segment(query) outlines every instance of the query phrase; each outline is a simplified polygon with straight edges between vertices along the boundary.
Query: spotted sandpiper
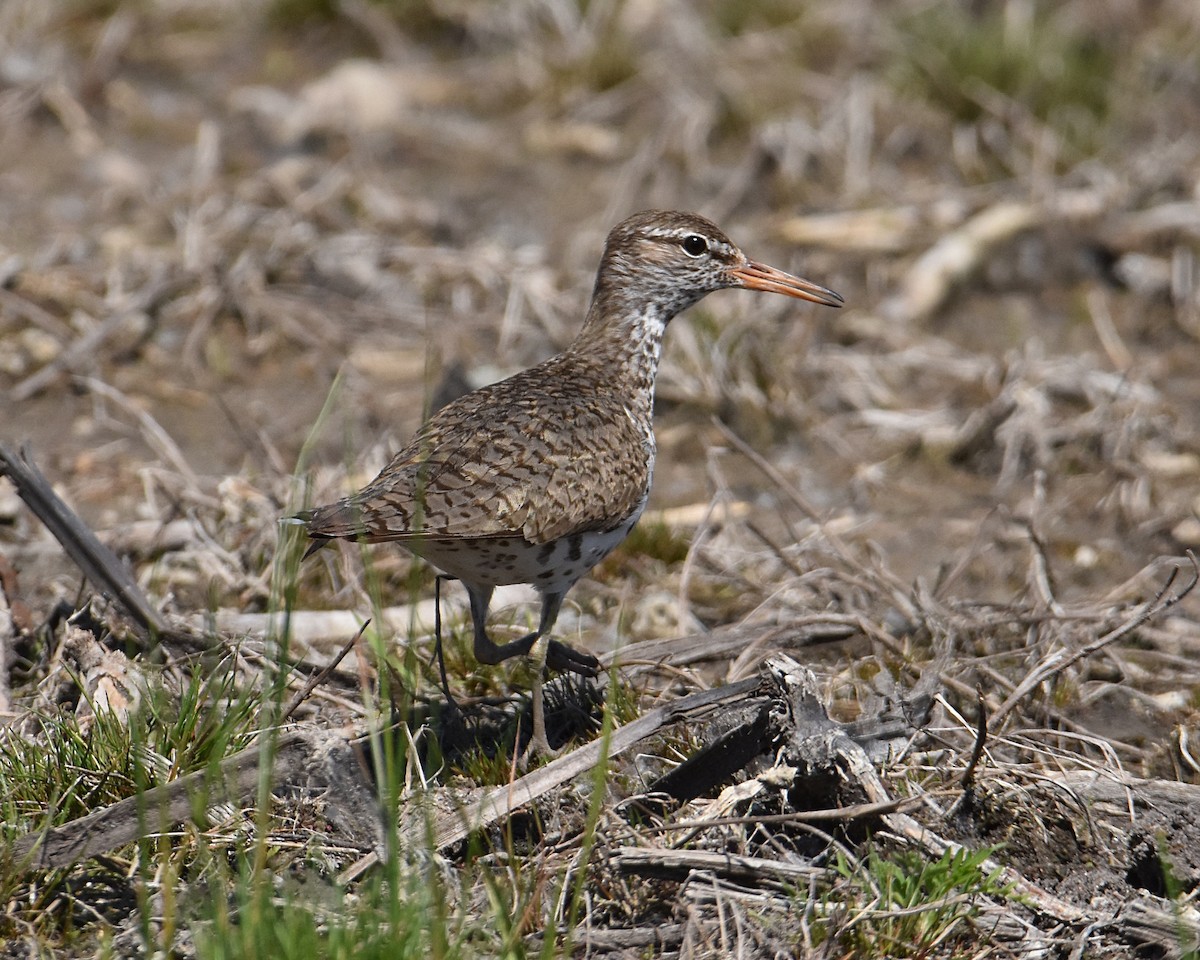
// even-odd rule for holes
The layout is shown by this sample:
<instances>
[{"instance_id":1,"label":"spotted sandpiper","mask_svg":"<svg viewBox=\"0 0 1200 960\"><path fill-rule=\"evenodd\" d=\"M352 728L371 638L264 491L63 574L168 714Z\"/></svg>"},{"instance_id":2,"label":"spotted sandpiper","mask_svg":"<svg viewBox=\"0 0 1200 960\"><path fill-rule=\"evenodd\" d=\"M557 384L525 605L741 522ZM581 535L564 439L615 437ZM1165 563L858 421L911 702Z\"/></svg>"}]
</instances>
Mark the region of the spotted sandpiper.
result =
<instances>
[{"instance_id":1,"label":"spotted sandpiper","mask_svg":"<svg viewBox=\"0 0 1200 960\"><path fill-rule=\"evenodd\" d=\"M712 221L691 213L648 211L630 217L610 230L599 266L591 303L578 336L562 353L502 381L468 393L436 412L372 482L354 495L300 515L315 546L332 538L398 543L464 584L469 595L476 659L490 665L526 653L553 628L566 592L626 537L644 510L650 489L656 450L652 421L653 394L664 334L670 319L711 292L729 287L778 293L835 307L844 303L840 294L747 258ZM485 630L489 603L496 585L531 583L543 599L538 629L512 642L496 645ZM596 658L551 638L547 643L545 666L594 677L599 668ZM552 754L546 738L539 668L533 691L532 751Z\"/></svg>"}]
</instances>

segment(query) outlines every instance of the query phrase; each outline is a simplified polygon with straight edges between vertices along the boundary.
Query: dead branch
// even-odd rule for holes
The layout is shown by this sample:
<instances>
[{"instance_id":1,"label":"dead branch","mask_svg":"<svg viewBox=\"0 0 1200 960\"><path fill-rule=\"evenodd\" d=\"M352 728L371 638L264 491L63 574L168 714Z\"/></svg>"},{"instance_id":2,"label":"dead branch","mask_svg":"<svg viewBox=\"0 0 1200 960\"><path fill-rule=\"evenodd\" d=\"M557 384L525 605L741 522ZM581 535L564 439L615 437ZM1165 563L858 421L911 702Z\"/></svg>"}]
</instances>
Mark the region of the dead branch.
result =
<instances>
[{"instance_id":1,"label":"dead branch","mask_svg":"<svg viewBox=\"0 0 1200 960\"><path fill-rule=\"evenodd\" d=\"M64 869L82 860L112 851L137 840L165 832L194 814L197 797L203 797L209 805L225 801L239 802L255 795L260 785L264 755L270 758L272 784L298 784L312 780L314 786L335 787L343 810L355 819L334 821L348 834L357 829L361 843L362 830L378 825L377 806L371 800L370 815L363 819L363 791L374 797L363 776L354 777L359 765L347 756L349 749L344 740L313 732L292 731L281 736L268 752L261 742L223 760L215 777L206 769L130 797L63 825L18 839L12 847L13 861L31 869Z\"/></svg>"},{"instance_id":2,"label":"dead branch","mask_svg":"<svg viewBox=\"0 0 1200 960\"><path fill-rule=\"evenodd\" d=\"M436 849L442 850L464 839L470 834L506 817L515 810L534 802L556 787L591 769L601 760L615 757L669 725L678 722L694 722L716 710L741 702L763 682L758 678L751 678L717 689L696 693L650 711L631 723L613 732L610 737L591 742L509 784L486 791L479 798L457 810L435 816L432 833ZM424 821L402 830L402 837L410 844L421 844L426 837Z\"/></svg>"},{"instance_id":3,"label":"dead branch","mask_svg":"<svg viewBox=\"0 0 1200 960\"><path fill-rule=\"evenodd\" d=\"M791 244L865 253L901 253L936 230L943 230L952 224L935 224L929 210L912 205L898 207L843 211L790 217L777 225L776 232L781 239Z\"/></svg>"},{"instance_id":4,"label":"dead branch","mask_svg":"<svg viewBox=\"0 0 1200 960\"><path fill-rule=\"evenodd\" d=\"M980 211L954 230L944 233L912 266L904 279L900 293L884 306L884 314L901 321L916 324L931 316L941 307L960 284L974 274L997 248L1025 232L1052 222L1080 222L1093 219L1104 211L1111 202L1100 190L1061 191L1045 203L1001 201Z\"/></svg>"},{"instance_id":5,"label":"dead branch","mask_svg":"<svg viewBox=\"0 0 1200 960\"><path fill-rule=\"evenodd\" d=\"M104 545L70 507L55 494L51 486L34 463L27 449L22 448L19 457L4 445L0 445L0 473L8 476L15 486L19 496L49 530L95 588L112 596L124 607L139 625L153 637L171 633L164 618L139 587L130 570L109 548Z\"/></svg>"},{"instance_id":6,"label":"dead branch","mask_svg":"<svg viewBox=\"0 0 1200 960\"><path fill-rule=\"evenodd\" d=\"M936 312L960 283L972 274L997 246L1043 222L1046 213L1034 204L1019 202L1001 202L977 213L960 227L945 234L915 262L903 282L902 290L890 304L885 305L885 312L907 323L918 323Z\"/></svg>"},{"instance_id":7,"label":"dead branch","mask_svg":"<svg viewBox=\"0 0 1200 960\"><path fill-rule=\"evenodd\" d=\"M800 810L783 813L708 818L664 823L654 828L658 832L691 831L722 826L732 826L766 824L781 825L799 823L837 822L844 823L860 819L874 819L886 814L908 809L924 802L923 797L909 797L895 799L880 803L866 803L815 810Z\"/></svg>"},{"instance_id":8,"label":"dead branch","mask_svg":"<svg viewBox=\"0 0 1200 960\"><path fill-rule=\"evenodd\" d=\"M807 865L711 851L656 848L619 848L611 854L611 861L619 870L646 876L681 879L698 870L737 881L760 884L765 881L785 885L807 884L825 873L823 869Z\"/></svg>"},{"instance_id":9,"label":"dead branch","mask_svg":"<svg viewBox=\"0 0 1200 960\"><path fill-rule=\"evenodd\" d=\"M956 431L947 456L950 463L960 466L968 465L974 458L995 448L997 444L997 431L1010 418L1017 408L1017 401L1006 390L987 404L971 413L961 427Z\"/></svg>"}]
</instances>

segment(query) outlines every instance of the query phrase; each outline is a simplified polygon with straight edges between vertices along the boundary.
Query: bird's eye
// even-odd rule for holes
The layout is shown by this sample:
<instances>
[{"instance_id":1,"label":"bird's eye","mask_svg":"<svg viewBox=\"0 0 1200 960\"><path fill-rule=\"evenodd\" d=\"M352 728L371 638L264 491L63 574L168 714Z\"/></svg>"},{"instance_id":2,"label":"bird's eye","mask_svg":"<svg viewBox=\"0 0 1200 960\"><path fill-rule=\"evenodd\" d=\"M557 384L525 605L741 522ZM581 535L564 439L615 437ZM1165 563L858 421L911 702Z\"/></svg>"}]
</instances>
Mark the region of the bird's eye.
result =
<instances>
[{"instance_id":1,"label":"bird's eye","mask_svg":"<svg viewBox=\"0 0 1200 960\"><path fill-rule=\"evenodd\" d=\"M692 257L699 257L708 251L708 244L704 237L695 234L686 236L681 243L683 249L686 254Z\"/></svg>"}]
</instances>

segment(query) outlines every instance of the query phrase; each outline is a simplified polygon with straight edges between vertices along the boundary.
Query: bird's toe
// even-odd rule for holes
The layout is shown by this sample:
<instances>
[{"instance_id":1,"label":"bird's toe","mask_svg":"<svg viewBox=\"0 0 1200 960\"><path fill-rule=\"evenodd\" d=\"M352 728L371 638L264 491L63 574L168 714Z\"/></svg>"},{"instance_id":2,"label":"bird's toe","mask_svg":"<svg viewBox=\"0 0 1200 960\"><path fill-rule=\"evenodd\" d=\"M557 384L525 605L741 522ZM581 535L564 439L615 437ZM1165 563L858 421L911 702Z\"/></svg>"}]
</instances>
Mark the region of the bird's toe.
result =
<instances>
[{"instance_id":1,"label":"bird's toe","mask_svg":"<svg viewBox=\"0 0 1200 960\"><path fill-rule=\"evenodd\" d=\"M551 640L548 645L546 660L546 666L556 671L575 673L588 678L598 677L601 665L599 660L590 654L577 650L556 640Z\"/></svg>"}]
</instances>

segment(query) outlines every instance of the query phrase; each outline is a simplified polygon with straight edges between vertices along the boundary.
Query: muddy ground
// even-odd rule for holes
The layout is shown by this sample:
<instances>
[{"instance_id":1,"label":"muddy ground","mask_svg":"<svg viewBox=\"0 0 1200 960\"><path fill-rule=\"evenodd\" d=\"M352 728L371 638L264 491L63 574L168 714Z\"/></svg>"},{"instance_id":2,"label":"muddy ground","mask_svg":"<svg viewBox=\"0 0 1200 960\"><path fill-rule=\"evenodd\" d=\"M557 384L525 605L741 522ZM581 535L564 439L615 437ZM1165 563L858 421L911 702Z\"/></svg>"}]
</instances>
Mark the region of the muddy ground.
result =
<instances>
[{"instance_id":1,"label":"muddy ground","mask_svg":"<svg viewBox=\"0 0 1200 960\"><path fill-rule=\"evenodd\" d=\"M642 535L576 587L561 629L599 653L624 643L788 623L824 611L858 617L872 628L805 653L842 719L858 715L881 684L860 668L876 661L905 688L931 670L947 678L931 721L959 769L970 755L978 685L987 711L1005 710L982 814L946 832L1008 844L1011 863L1091 916L1165 893L1156 853L1164 843L1186 899L1200 883L1195 793L1137 803L1054 794L1047 783L1091 769L1192 787L1199 783L1200 599L1193 595L1026 690L1019 686L1051 653L1078 651L1131 617L1200 545L1200 14L1192 2L940 3L427 2L59 3L7 0L0 24L0 441L25 444L60 493L132 566L141 585L171 617L267 611L279 516L363 483L415 429L428 405L541 360L569 342L582 317L606 229L645 207L692 209L715 218L750 255L841 292L840 312L739 292L717 293L672 324L658 384L656 482ZM36 630L60 600L77 607L90 592L53 540L0 480L0 543ZM306 566L298 600L304 609L369 610L356 552ZM664 697L756 670L732 657L638 687ZM380 548L369 555L390 604L410 600L409 559ZM20 643L7 714L19 717L40 668ZM1087 941L1084 923L1055 947L1065 957L1078 941L1120 956L1131 940ZM1103 803L1118 827L1094 833ZM1030 807L1043 827L1023 828Z\"/></svg>"}]
</instances>

